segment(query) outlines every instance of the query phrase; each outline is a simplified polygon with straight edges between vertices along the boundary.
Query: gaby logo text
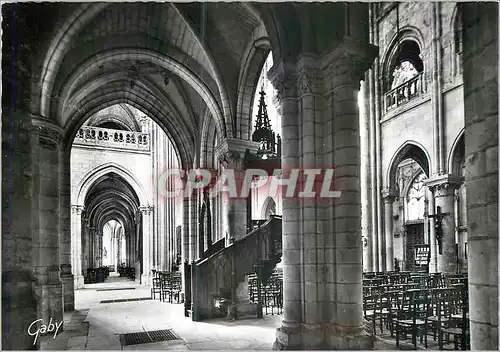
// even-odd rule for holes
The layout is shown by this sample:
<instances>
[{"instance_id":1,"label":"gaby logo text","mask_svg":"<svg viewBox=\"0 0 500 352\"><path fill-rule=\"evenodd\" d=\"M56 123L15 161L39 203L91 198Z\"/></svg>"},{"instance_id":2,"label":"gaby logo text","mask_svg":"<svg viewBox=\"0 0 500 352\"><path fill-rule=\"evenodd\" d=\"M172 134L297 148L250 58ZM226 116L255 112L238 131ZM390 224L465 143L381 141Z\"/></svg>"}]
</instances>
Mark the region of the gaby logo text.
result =
<instances>
[{"instance_id":1,"label":"gaby logo text","mask_svg":"<svg viewBox=\"0 0 500 352\"><path fill-rule=\"evenodd\" d=\"M28 330L28 334L31 336L35 336L34 340L33 345L35 345L40 334L44 334L50 332L54 332L53 338L55 339L59 330L59 329L62 325L63 322L61 321L57 323L57 321L54 325L52 322L52 318L51 317L48 325L42 324L41 323L40 328L36 329L36 325L38 322L42 322L42 319L38 319L34 321L29 325Z\"/></svg>"}]
</instances>

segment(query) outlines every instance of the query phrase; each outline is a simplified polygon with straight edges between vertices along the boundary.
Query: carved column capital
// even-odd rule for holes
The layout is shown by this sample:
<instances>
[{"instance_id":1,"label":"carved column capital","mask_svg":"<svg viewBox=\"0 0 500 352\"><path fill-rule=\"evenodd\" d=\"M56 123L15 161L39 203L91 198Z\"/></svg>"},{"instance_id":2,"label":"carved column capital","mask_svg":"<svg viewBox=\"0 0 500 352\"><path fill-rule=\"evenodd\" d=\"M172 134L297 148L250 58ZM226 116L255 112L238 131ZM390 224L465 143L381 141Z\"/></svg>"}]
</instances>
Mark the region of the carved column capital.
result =
<instances>
[{"instance_id":1,"label":"carved column capital","mask_svg":"<svg viewBox=\"0 0 500 352\"><path fill-rule=\"evenodd\" d=\"M244 165L244 160L240 153L236 151L226 151L226 152L220 155L219 156L219 160L223 167L227 169L227 168L234 169L243 169Z\"/></svg>"},{"instance_id":2,"label":"carved column capital","mask_svg":"<svg viewBox=\"0 0 500 352\"><path fill-rule=\"evenodd\" d=\"M283 62L273 66L269 72L268 77L271 82L275 88L277 93L277 100L281 103L285 99L296 98L298 93L297 88L297 76L296 69L295 65Z\"/></svg>"},{"instance_id":3,"label":"carved column capital","mask_svg":"<svg viewBox=\"0 0 500 352\"><path fill-rule=\"evenodd\" d=\"M387 188L382 190L382 197L384 201L385 204L393 203L395 200L399 195L397 191L393 189L392 189Z\"/></svg>"},{"instance_id":4,"label":"carved column capital","mask_svg":"<svg viewBox=\"0 0 500 352\"><path fill-rule=\"evenodd\" d=\"M453 196L455 192L455 189L459 188L462 182L461 178L451 175L441 175L443 176L438 176L428 180L425 184L433 193L435 197L446 196Z\"/></svg>"},{"instance_id":5,"label":"carved column capital","mask_svg":"<svg viewBox=\"0 0 500 352\"><path fill-rule=\"evenodd\" d=\"M220 144L215 151L215 154L220 163L226 168L242 168L244 167L243 163L247 150L253 154L257 152L259 148L259 143L251 141L239 139L231 138L226 138L220 142Z\"/></svg>"},{"instance_id":6,"label":"carved column capital","mask_svg":"<svg viewBox=\"0 0 500 352\"><path fill-rule=\"evenodd\" d=\"M72 212L76 214L77 215L82 215L83 211L85 210L85 206L81 205L71 205Z\"/></svg>"},{"instance_id":7,"label":"carved column capital","mask_svg":"<svg viewBox=\"0 0 500 352\"><path fill-rule=\"evenodd\" d=\"M310 94L315 94L319 93L320 89L319 70L320 72L318 61L315 57L304 56L299 59L297 66L297 84L299 96Z\"/></svg>"},{"instance_id":8,"label":"carved column capital","mask_svg":"<svg viewBox=\"0 0 500 352\"><path fill-rule=\"evenodd\" d=\"M55 149L59 147L62 140L63 130L62 128L52 121L38 116L32 116L33 132L38 136L40 144L50 148Z\"/></svg>"},{"instance_id":9,"label":"carved column capital","mask_svg":"<svg viewBox=\"0 0 500 352\"><path fill-rule=\"evenodd\" d=\"M154 210L153 206L143 206L139 207L140 212L144 215L150 215L153 211Z\"/></svg>"},{"instance_id":10,"label":"carved column capital","mask_svg":"<svg viewBox=\"0 0 500 352\"><path fill-rule=\"evenodd\" d=\"M364 74L371 66L375 57L378 55L378 48L372 45L359 43L345 39L342 43L329 53L323 56L322 61L322 67L324 71L324 83L327 91L331 91L343 86L355 86L358 90L360 81L364 79Z\"/></svg>"}]
</instances>

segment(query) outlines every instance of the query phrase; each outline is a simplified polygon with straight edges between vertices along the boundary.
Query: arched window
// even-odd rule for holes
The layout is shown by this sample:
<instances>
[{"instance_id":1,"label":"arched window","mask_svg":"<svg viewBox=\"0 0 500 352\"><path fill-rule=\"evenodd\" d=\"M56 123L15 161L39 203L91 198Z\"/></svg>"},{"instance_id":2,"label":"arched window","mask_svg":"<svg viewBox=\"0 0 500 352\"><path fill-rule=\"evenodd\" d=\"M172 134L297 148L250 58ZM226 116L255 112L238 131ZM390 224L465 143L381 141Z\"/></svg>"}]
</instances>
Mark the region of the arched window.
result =
<instances>
[{"instance_id":1,"label":"arched window","mask_svg":"<svg viewBox=\"0 0 500 352\"><path fill-rule=\"evenodd\" d=\"M406 39L399 44L395 55L389 68L389 74L387 78L388 79L387 90L393 89L399 86L423 72L424 67L422 59L420 57L420 50L419 46L414 40Z\"/></svg>"},{"instance_id":2,"label":"arched window","mask_svg":"<svg viewBox=\"0 0 500 352\"><path fill-rule=\"evenodd\" d=\"M271 216L272 215L276 215L276 204L274 200L275 199L269 198L265 201L264 206L264 210L263 214L265 219L269 219Z\"/></svg>"},{"instance_id":3,"label":"arched window","mask_svg":"<svg viewBox=\"0 0 500 352\"><path fill-rule=\"evenodd\" d=\"M410 221L415 220L423 219L425 210L425 192L426 188L424 184L426 177L424 173L422 172L414 179L410 186L408 190L408 194L406 198L406 220Z\"/></svg>"},{"instance_id":4,"label":"arched window","mask_svg":"<svg viewBox=\"0 0 500 352\"><path fill-rule=\"evenodd\" d=\"M422 59L420 57L420 48L416 41L410 39L406 39L397 45L397 47L384 71L385 110L388 111L405 103L418 96L422 93L426 91L425 83L422 77L424 67Z\"/></svg>"}]
</instances>

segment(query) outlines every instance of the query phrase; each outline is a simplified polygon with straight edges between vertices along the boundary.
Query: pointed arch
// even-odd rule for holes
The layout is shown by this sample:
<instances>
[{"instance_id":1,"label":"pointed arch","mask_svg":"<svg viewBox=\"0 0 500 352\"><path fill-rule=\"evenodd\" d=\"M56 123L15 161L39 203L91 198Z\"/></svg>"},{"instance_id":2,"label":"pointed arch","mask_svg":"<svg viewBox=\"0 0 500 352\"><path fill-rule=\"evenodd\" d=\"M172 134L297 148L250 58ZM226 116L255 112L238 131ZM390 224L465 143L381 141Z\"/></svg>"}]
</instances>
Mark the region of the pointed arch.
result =
<instances>
[{"instance_id":1,"label":"pointed arch","mask_svg":"<svg viewBox=\"0 0 500 352\"><path fill-rule=\"evenodd\" d=\"M410 140L401 145L395 153L390 162L387 170L386 179L386 184L389 189L396 189L396 178L397 168L400 162L406 159L410 158L416 161L428 178L431 174L431 160L429 154L425 148L419 143L415 141Z\"/></svg>"},{"instance_id":2,"label":"pointed arch","mask_svg":"<svg viewBox=\"0 0 500 352\"><path fill-rule=\"evenodd\" d=\"M270 215L276 215L277 210L276 207L276 203L275 201L271 196L267 197L263 204L261 212L261 218L265 219L269 218Z\"/></svg>"},{"instance_id":3,"label":"pointed arch","mask_svg":"<svg viewBox=\"0 0 500 352\"><path fill-rule=\"evenodd\" d=\"M103 164L87 173L82 179L77 188L78 190L76 198L72 203L74 204L83 205L85 202L85 198L90 188L102 177L110 173L115 173L124 179L132 187L140 201L140 206L148 206L149 204L148 198L144 188L138 179L124 167L116 163L111 162Z\"/></svg>"},{"instance_id":4,"label":"pointed arch","mask_svg":"<svg viewBox=\"0 0 500 352\"><path fill-rule=\"evenodd\" d=\"M458 134L454 141L449 154L447 166L448 166L448 173L456 176L461 178L461 170L462 164L465 158L465 126Z\"/></svg>"},{"instance_id":5,"label":"pointed arch","mask_svg":"<svg viewBox=\"0 0 500 352\"><path fill-rule=\"evenodd\" d=\"M394 35L390 41L386 51L382 56L381 62L384 92L388 91L387 86L391 72L391 68L394 61L398 52L399 45L405 41L412 41L416 43L421 53L423 48L425 48L425 43L424 38L421 32L418 28L411 26L405 26L400 29L400 31Z\"/></svg>"}]
</instances>

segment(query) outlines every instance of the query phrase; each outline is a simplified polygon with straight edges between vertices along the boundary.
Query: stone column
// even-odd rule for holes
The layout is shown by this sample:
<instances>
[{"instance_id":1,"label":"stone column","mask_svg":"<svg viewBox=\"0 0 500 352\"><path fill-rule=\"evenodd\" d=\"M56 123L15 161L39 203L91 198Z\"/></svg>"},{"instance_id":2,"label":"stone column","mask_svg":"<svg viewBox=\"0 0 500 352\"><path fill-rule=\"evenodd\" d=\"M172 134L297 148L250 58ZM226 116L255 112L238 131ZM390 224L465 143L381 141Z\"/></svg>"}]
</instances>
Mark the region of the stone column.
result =
<instances>
[{"instance_id":1,"label":"stone column","mask_svg":"<svg viewBox=\"0 0 500 352\"><path fill-rule=\"evenodd\" d=\"M198 219L198 197L194 194L188 198L189 208L188 218L189 224L189 250L190 262L194 261L198 259L197 250L197 241Z\"/></svg>"},{"instance_id":2,"label":"stone column","mask_svg":"<svg viewBox=\"0 0 500 352\"><path fill-rule=\"evenodd\" d=\"M298 59L296 69L283 65L277 65L271 70L282 100L283 119L282 169L287 173L287 168L335 167L335 190L341 192L340 198L312 200L283 198L284 321L277 331L277 347L285 349L371 349L372 341L364 331L362 304L362 255L360 187L358 92L360 82L369 63L363 56L374 56L373 47L363 47L350 43L338 47L320 59L313 56L302 56ZM320 77L324 77L322 89Z\"/></svg>"},{"instance_id":3,"label":"stone column","mask_svg":"<svg viewBox=\"0 0 500 352\"><path fill-rule=\"evenodd\" d=\"M183 263L187 261L190 263L192 260L190 256L190 240L189 236L190 220L190 216L189 198L182 198L182 227L181 229L182 233L181 237L182 245L181 243L182 249L182 261Z\"/></svg>"},{"instance_id":4,"label":"stone column","mask_svg":"<svg viewBox=\"0 0 500 352\"><path fill-rule=\"evenodd\" d=\"M244 237L247 232L247 199L240 196L245 173L243 161L246 150L255 153L258 149L258 143L230 138L225 138L220 144L215 152L219 160L222 164L224 168L223 172L228 176L228 186L232 183L233 174L236 187L234 195L231 191L225 192L224 196L227 206L225 216L227 216L227 228L229 236L237 240Z\"/></svg>"},{"instance_id":5,"label":"stone column","mask_svg":"<svg viewBox=\"0 0 500 352\"><path fill-rule=\"evenodd\" d=\"M472 2L457 4L464 20L463 69L465 113L465 140L467 219L470 332L471 336L471 350L499 350L498 317L498 262L499 258L498 245L498 68L498 3L488 3Z\"/></svg>"},{"instance_id":6,"label":"stone column","mask_svg":"<svg viewBox=\"0 0 500 352\"><path fill-rule=\"evenodd\" d=\"M393 205L398 193L394 190L384 189L382 194L384 201L384 219L385 241L385 247L386 245L385 254L386 252L385 260L386 264L385 266L387 271L394 271L394 249L393 240L394 236L393 225L394 224L393 217Z\"/></svg>"},{"instance_id":7,"label":"stone column","mask_svg":"<svg viewBox=\"0 0 500 352\"><path fill-rule=\"evenodd\" d=\"M368 272L373 271L373 232L371 216L371 189L370 158L370 141L373 136L370 134L369 97L368 81L369 77L368 72L365 76L365 81L361 85L359 97L362 101L360 105L360 146L361 152L360 157L361 169L360 178L362 214L361 215L361 224L363 240L363 270Z\"/></svg>"},{"instance_id":8,"label":"stone column","mask_svg":"<svg viewBox=\"0 0 500 352\"><path fill-rule=\"evenodd\" d=\"M95 227L91 226L87 226L87 234L86 238L88 239L87 244L86 246L88 250L87 253L88 256L87 263L88 268L95 268L95 256L94 251L95 239L95 231L96 231Z\"/></svg>"},{"instance_id":9,"label":"stone column","mask_svg":"<svg viewBox=\"0 0 500 352\"><path fill-rule=\"evenodd\" d=\"M71 187L70 150L65 150L62 147L59 151L59 237L60 276L63 286L63 293L64 311L73 311L75 304L75 278L73 274L72 263L72 242L71 229L72 225L71 218Z\"/></svg>"},{"instance_id":10,"label":"stone column","mask_svg":"<svg viewBox=\"0 0 500 352\"><path fill-rule=\"evenodd\" d=\"M277 331L277 344L283 348L300 348L301 344L302 300L301 294L302 286L302 269L300 260L301 254L301 241L302 237L300 227L301 214L298 200L282 197L282 227L283 241L282 246L283 254L282 258L283 274L283 321ZM298 143L300 122L297 98L297 75L295 67L282 64L278 66L274 66L270 74L270 78L276 88L281 107L282 116L281 120L282 128L282 146L281 165L283 171L298 167L300 164ZM289 176L284 173L283 177Z\"/></svg>"},{"instance_id":11,"label":"stone column","mask_svg":"<svg viewBox=\"0 0 500 352\"><path fill-rule=\"evenodd\" d=\"M437 213L438 205L441 209L441 213L446 213L448 214L443 216L442 225L442 231L443 235L441 241L442 254L439 254L439 245L437 245L437 271L444 273L456 273L457 269L457 262L455 240L455 223L454 190L460 185L460 180L454 178L450 175L445 175L430 180L426 183L432 190L434 195L435 207L433 210L433 214ZM437 222L436 218L434 218L434 222Z\"/></svg>"},{"instance_id":12,"label":"stone column","mask_svg":"<svg viewBox=\"0 0 500 352\"><path fill-rule=\"evenodd\" d=\"M38 230L37 225L39 215L37 211L38 205L34 206L33 194L37 186L35 164L37 157L32 150L32 146L38 137L31 133L31 119L27 109L11 108L10 104L6 106L2 104L2 244L2 346L4 350L26 350L39 348L39 338L34 345L34 337L26 334L31 323L41 317L37 313L37 304L33 282L34 259L39 257L35 252L38 241L35 236ZM8 40L4 31L4 40ZM5 73L3 79L7 78ZM31 81L26 77L27 82Z\"/></svg>"},{"instance_id":13,"label":"stone column","mask_svg":"<svg viewBox=\"0 0 500 352\"><path fill-rule=\"evenodd\" d=\"M434 218L429 218L429 222L430 244L430 255L429 272L434 273L438 272L437 263L437 246L435 232L435 222ZM430 195L429 202L428 214L433 216L435 209L435 201L433 191L429 190Z\"/></svg>"},{"instance_id":14,"label":"stone column","mask_svg":"<svg viewBox=\"0 0 500 352\"><path fill-rule=\"evenodd\" d=\"M142 216L142 223L143 245L143 253L142 257L143 265L143 271L141 277L141 285L151 285L151 268L152 270L151 261L153 252L152 243L152 225L153 207L149 206L141 206L140 209Z\"/></svg>"},{"instance_id":15,"label":"stone column","mask_svg":"<svg viewBox=\"0 0 500 352\"><path fill-rule=\"evenodd\" d=\"M72 264L73 262L74 285L75 289L79 289L84 287L84 278L82 275L82 213L84 210L84 205L72 205L72 236L73 259Z\"/></svg>"},{"instance_id":16,"label":"stone column","mask_svg":"<svg viewBox=\"0 0 500 352\"><path fill-rule=\"evenodd\" d=\"M332 272L327 271L327 275L333 279L333 286L327 286L326 293L332 290L333 296L327 296L320 311L329 310L330 314L323 317L325 329L325 341L327 349L371 349L373 341L365 332L363 324L362 295L362 250L361 231L360 164L359 114L357 97L361 80L375 56L375 47L353 44L347 40L345 44L339 46L326 59L327 65L326 76L328 102L325 116L332 124L327 124L324 142L325 163L330 162L335 166L335 189L341 191L341 195L327 211L334 218L334 222L326 221L331 226L325 226L333 236L333 260L334 266ZM334 148L328 148L328 143L332 139ZM332 154L331 160L325 158ZM324 245L329 246L327 240Z\"/></svg>"},{"instance_id":17,"label":"stone column","mask_svg":"<svg viewBox=\"0 0 500 352\"><path fill-rule=\"evenodd\" d=\"M101 255L100 248L101 244L102 234L98 228L94 230L94 267L96 267L96 268L101 266L101 262L100 253Z\"/></svg>"},{"instance_id":18,"label":"stone column","mask_svg":"<svg viewBox=\"0 0 500 352\"><path fill-rule=\"evenodd\" d=\"M38 306L38 318L42 320L41 324L49 324L50 320L58 322L63 320L63 289L60 277L59 238L59 173L53 170L59 170L60 156L59 152L60 140L62 131L59 127L49 121L33 118L34 132L34 146L33 151L35 155L33 162L33 168L36 173L36 184L33 190L34 214L37 219L37 223L33 230L34 273L36 278L35 289Z\"/></svg>"}]
</instances>

